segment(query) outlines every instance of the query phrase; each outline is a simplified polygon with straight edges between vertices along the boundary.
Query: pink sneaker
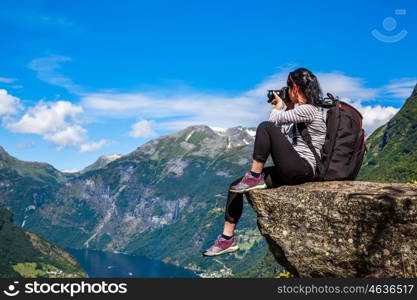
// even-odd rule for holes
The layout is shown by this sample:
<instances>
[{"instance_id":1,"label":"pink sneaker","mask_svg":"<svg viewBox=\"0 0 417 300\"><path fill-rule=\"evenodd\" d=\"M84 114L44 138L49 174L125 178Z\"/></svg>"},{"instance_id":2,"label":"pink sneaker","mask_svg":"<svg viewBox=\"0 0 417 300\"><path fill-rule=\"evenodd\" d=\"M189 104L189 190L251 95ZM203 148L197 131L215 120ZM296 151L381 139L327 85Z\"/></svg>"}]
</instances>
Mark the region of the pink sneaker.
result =
<instances>
[{"instance_id":1,"label":"pink sneaker","mask_svg":"<svg viewBox=\"0 0 417 300\"><path fill-rule=\"evenodd\" d=\"M246 172L244 177L243 177L241 181L231 187L230 191L233 192L238 193L242 193L250 191L250 190L263 189L267 188L267 186L265 183L264 179L264 175L263 173L257 178L253 176L250 172Z\"/></svg>"},{"instance_id":2,"label":"pink sneaker","mask_svg":"<svg viewBox=\"0 0 417 300\"><path fill-rule=\"evenodd\" d=\"M214 244L207 250L202 253L205 256L215 256L219 255L236 251L239 249L234 236L228 240L225 239L220 235L219 234Z\"/></svg>"}]
</instances>

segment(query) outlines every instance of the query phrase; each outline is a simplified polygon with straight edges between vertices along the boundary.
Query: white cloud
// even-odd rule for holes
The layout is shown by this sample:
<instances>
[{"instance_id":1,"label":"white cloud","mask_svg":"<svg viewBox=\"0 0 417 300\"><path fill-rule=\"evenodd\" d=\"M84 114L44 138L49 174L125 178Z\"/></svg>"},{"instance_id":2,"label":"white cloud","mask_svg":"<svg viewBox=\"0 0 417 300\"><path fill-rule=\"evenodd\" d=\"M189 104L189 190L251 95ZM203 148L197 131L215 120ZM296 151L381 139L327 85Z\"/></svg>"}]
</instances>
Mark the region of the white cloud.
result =
<instances>
[{"instance_id":1,"label":"white cloud","mask_svg":"<svg viewBox=\"0 0 417 300\"><path fill-rule=\"evenodd\" d=\"M57 86L62 87L73 93L81 93L82 88L74 83L69 77L65 76L58 72L61 63L71 61L70 57L54 55L44 57L32 60L29 64L28 67L33 70L37 73L37 78L50 84Z\"/></svg>"},{"instance_id":2,"label":"white cloud","mask_svg":"<svg viewBox=\"0 0 417 300\"><path fill-rule=\"evenodd\" d=\"M58 145L58 150L61 150L63 148L73 146L78 146L85 142L87 138L86 131L85 129L78 125L72 125L65 127L55 131L46 133L42 136L45 140L50 141Z\"/></svg>"},{"instance_id":3,"label":"white cloud","mask_svg":"<svg viewBox=\"0 0 417 300\"><path fill-rule=\"evenodd\" d=\"M83 97L81 103L89 113L104 116L139 117L143 119L160 119L154 124L156 129L161 128L180 129L186 126L198 123L214 126L230 127L239 125L243 122L248 122L255 123L263 119L258 110L264 108L264 111L268 106L265 99L257 99L243 96L227 97L222 95L193 93L182 95L173 93L168 97L164 98L142 93L123 94L117 93L102 93L100 94L87 95ZM175 123L170 119L176 118Z\"/></svg>"},{"instance_id":4,"label":"white cloud","mask_svg":"<svg viewBox=\"0 0 417 300\"><path fill-rule=\"evenodd\" d=\"M150 137L156 135L156 134L153 128L154 122L155 121L142 120L138 122L137 122L131 126L131 130L129 133L130 136L135 138L139 138Z\"/></svg>"},{"instance_id":5,"label":"white cloud","mask_svg":"<svg viewBox=\"0 0 417 300\"><path fill-rule=\"evenodd\" d=\"M33 107L28 109L28 110L18 122L11 122L6 125L7 128L14 132L21 133L46 134L55 131L59 131L66 128L70 123L67 122L76 121L78 116L83 112L82 107L75 105L68 101L46 102L41 100Z\"/></svg>"},{"instance_id":6,"label":"white cloud","mask_svg":"<svg viewBox=\"0 0 417 300\"><path fill-rule=\"evenodd\" d=\"M378 89L365 87L365 83L363 79L347 76L339 72L331 72L329 73L317 73L317 76L324 94L324 96L328 92L338 96L355 100L366 100L375 99L378 95Z\"/></svg>"},{"instance_id":7,"label":"white cloud","mask_svg":"<svg viewBox=\"0 0 417 300\"><path fill-rule=\"evenodd\" d=\"M252 89L232 96L227 96L214 93L194 93L189 91L183 95L172 90L168 97L162 97L163 91L157 94L137 93L118 93L114 92L90 94L82 96L81 105L92 114L102 116L137 117L155 120L152 130L177 130L194 124L205 124L213 127L254 126L266 119L271 108L266 102L266 90L279 88L285 85L288 71L284 70L267 78ZM371 88L365 86L365 81L359 78L351 77L338 72L316 73L324 93L330 92L356 107L364 116L364 127L368 135L376 128L388 121L399 110L391 106L371 105L364 105L362 102L377 99L387 87ZM137 136L151 136L147 132L146 121L137 126ZM132 126L131 136L135 137L135 130Z\"/></svg>"},{"instance_id":8,"label":"white cloud","mask_svg":"<svg viewBox=\"0 0 417 300\"><path fill-rule=\"evenodd\" d=\"M0 77L0 83L3 83L8 84L13 83L17 81L18 80L14 78L10 78Z\"/></svg>"},{"instance_id":9,"label":"white cloud","mask_svg":"<svg viewBox=\"0 0 417 300\"><path fill-rule=\"evenodd\" d=\"M7 90L1 89L0 90L0 116L5 116L15 114L20 110L24 107L20 104L20 99L9 94L8 94Z\"/></svg>"},{"instance_id":10,"label":"white cloud","mask_svg":"<svg viewBox=\"0 0 417 300\"><path fill-rule=\"evenodd\" d=\"M161 103L161 99L152 99L142 94L138 93L125 94L117 93L99 93L95 94L88 94L82 98L83 106L88 108L92 108L98 112L102 112L107 115L127 114L130 112L135 114L137 110L145 108L150 108L154 104L158 105Z\"/></svg>"},{"instance_id":11,"label":"white cloud","mask_svg":"<svg viewBox=\"0 0 417 300\"><path fill-rule=\"evenodd\" d=\"M391 80L389 84L388 84L383 87L383 91L387 96L396 98L405 99L409 97L417 83L417 78L403 78L401 79L397 79Z\"/></svg>"},{"instance_id":12,"label":"white cloud","mask_svg":"<svg viewBox=\"0 0 417 300\"><path fill-rule=\"evenodd\" d=\"M40 100L35 107L30 107L18 121L11 118L4 119L3 124L6 128L16 133L35 134L42 136L44 140L49 141L57 145L57 149L60 150L66 147L79 147L80 152L89 152L98 150L107 145L105 139L98 142L88 142L87 130L81 126L83 108L70 102L66 101L47 102Z\"/></svg>"},{"instance_id":13,"label":"white cloud","mask_svg":"<svg viewBox=\"0 0 417 300\"><path fill-rule=\"evenodd\" d=\"M110 143L107 140L103 139L101 139L101 140L97 142L93 142L85 143L80 145L80 152L93 152L101 149Z\"/></svg>"}]
</instances>

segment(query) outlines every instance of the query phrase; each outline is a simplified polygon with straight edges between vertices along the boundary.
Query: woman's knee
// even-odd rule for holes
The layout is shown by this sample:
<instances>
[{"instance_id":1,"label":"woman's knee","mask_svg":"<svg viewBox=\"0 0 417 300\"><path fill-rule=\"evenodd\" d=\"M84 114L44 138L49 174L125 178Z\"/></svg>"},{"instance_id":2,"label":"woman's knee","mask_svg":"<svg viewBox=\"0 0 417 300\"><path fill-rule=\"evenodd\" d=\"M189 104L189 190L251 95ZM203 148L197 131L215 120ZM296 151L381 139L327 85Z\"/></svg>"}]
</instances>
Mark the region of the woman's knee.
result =
<instances>
[{"instance_id":1,"label":"woman's knee","mask_svg":"<svg viewBox=\"0 0 417 300\"><path fill-rule=\"evenodd\" d=\"M260 128L265 128L273 126L275 126L274 122L270 121L264 121L260 123L257 128L259 129Z\"/></svg>"},{"instance_id":2,"label":"woman's knee","mask_svg":"<svg viewBox=\"0 0 417 300\"><path fill-rule=\"evenodd\" d=\"M264 121L260 123L257 128L257 132L259 131L263 131L271 135L278 135L282 134L281 130L277 127L275 123L271 121Z\"/></svg>"}]
</instances>

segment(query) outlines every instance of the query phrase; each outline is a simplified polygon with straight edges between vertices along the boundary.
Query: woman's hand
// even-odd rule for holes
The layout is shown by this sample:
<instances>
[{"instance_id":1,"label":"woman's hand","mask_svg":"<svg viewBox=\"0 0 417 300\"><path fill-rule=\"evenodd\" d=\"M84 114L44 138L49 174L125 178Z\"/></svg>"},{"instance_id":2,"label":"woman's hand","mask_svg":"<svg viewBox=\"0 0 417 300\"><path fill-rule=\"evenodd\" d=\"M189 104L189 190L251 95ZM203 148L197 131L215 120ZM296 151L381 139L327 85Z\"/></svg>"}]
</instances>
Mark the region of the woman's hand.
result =
<instances>
[{"instance_id":1,"label":"woman's hand","mask_svg":"<svg viewBox=\"0 0 417 300\"><path fill-rule=\"evenodd\" d=\"M274 104L275 106L274 108L278 110L281 110L284 106L284 102L279 96L276 92L272 92L274 96L274 98L271 102L271 104Z\"/></svg>"}]
</instances>

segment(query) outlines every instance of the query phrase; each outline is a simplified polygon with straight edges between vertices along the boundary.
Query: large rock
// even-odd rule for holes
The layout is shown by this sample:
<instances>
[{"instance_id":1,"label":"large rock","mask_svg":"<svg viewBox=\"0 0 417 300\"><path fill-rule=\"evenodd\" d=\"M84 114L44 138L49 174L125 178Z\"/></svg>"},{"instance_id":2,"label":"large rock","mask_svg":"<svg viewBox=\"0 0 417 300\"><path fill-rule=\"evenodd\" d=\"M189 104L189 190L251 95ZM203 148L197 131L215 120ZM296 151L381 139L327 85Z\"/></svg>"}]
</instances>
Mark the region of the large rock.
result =
<instances>
[{"instance_id":1,"label":"large rock","mask_svg":"<svg viewBox=\"0 0 417 300\"><path fill-rule=\"evenodd\" d=\"M278 188L250 192L248 199L258 216L257 221L259 229L268 242L270 249L277 261L295 275L302 277L397 277L416 276L417 246L417 184L384 184L354 181L316 182L293 186L282 186Z\"/></svg>"}]
</instances>

